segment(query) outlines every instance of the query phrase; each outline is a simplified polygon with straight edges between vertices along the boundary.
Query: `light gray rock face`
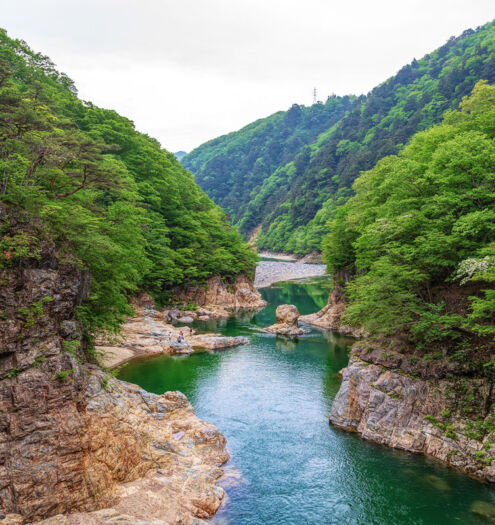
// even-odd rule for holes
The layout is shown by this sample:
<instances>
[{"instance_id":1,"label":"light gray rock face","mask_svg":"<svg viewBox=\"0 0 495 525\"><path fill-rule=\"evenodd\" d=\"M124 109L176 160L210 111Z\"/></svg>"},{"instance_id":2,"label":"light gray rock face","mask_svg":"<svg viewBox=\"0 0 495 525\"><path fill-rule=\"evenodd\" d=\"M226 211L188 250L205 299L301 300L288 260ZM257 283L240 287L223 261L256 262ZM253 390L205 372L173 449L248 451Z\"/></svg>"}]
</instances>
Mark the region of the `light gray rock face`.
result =
<instances>
[{"instance_id":1,"label":"light gray rock face","mask_svg":"<svg viewBox=\"0 0 495 525\"><path fill-rule=\"evenodd\" d=\"M193 348L210 350L214 350L234 347L243 345L249 343L249 339L247 337L239 336L231 337L212 334L197 334L191 344Z\"/></svg>"},{"instance_id":2,"label":"light gray rock face","mask_svg":"<svg viewBox=\"0 0 495 525\"><path fill-rule=\"evenodd\" d=\"M342 383L331 409L330 420L333 425L351 431L357 432L365 439L396 448L432 456L471 475L487 481L495 482L495 414L488 409L493 405L493 386L485 379L463 379L458 382L445 379L435 379L423 380L412 377L399 369L389 369L384 366L364 361L363 356L354 347L348 367L341 371ZM473 416L467 417L465 413L467 407L471 408ZM391 356L386 363L393 366L395 356Z\"/></svg>"}]
</instances>

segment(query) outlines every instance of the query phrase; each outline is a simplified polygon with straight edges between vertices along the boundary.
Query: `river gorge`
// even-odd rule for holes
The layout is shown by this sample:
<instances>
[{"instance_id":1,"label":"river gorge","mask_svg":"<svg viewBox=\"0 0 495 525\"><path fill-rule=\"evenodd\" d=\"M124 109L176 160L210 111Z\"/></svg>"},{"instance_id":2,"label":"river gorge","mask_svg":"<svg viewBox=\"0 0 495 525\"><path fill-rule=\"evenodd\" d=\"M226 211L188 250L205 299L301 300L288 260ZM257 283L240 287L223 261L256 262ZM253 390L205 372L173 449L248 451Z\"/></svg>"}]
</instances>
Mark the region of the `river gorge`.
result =
<instances>
[{"instance_id":1,"label":"river gorge","mask_svg":"<svg viewBox=\"0 0 495 525\"><path fill-rule=\"evenodd\" d=\"M275 322L275 307L284 303L295 304L302 315L315 312L326 305L331 284L328 277L323 276L274 284L260 290L268 305L258 313L205 322L195 321L193 326L199 332L216 331L226 336L245 336L250 339L247 345L217 352L198 352L188 356L163 356L132 362L120 372L119 378L134 383L153 393L175 390L183 392L192 404L198 417L214 424L225 435L231 459L220 482L227 494L222 506L211 522L219 525L300 524L332 523L392 525L403 524L436 525L442 523L476 524L491 523L494 519L495 491L489 486L424 456L398 451L368 442L353 434L329 426L328 420L331 404L340 387L339 371L347 365L352 339L327 331L308 327L309 333L297 339L286 339L267 334L260 329Z\"/></svg>"}]
</instances>

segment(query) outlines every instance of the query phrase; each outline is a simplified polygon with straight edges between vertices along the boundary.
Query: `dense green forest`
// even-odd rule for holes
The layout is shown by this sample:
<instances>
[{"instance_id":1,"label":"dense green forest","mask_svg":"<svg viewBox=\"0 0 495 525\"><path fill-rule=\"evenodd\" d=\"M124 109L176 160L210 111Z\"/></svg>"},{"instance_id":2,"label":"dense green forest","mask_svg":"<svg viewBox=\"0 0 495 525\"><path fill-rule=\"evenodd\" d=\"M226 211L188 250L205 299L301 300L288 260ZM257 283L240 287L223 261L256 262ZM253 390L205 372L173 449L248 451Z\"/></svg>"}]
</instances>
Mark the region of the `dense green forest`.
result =
<instances>
[{"instance_id":1,"label":"dense green forest","mask_svg":"<svg viewBox=\"0 0 495 525\"><path fill-rule=\"evenodd\" d=\"M128 296L140 289L150 290L162 303L170 299L172 287L200 282L219 274L229 281L241 272L253 276L257 257L228 223L226 215L195 183L192 175L179 164L173 154L162 149L157 141L135 130L132 122L113 111L103 109L78 99L74 84L66 75L59 73L48 58L31 50L24 41L10 39L4 31L0 31L0 206L1 215L0 267L22 264L26 257L39 258L42 243L50 242L56 246L60 258L91 270L90 300L80 308L79 315L89 329L116 329L125 314L130 312L127 302ZM32 230L12 226L20 222L31 223Z\"/></svg>"},{"instance_id":2,"label":"dense green forest","mask_svg":"<svg viewBox=\"0 0 495 525\"><path fill-rule=\"evenodd\" d=\"M322 132L332 126L352 107L356 97L338 97L329 97L325 104L319 103L309 107L294 105L286 112L281 111L263 119L254 122L238 131L219 137L200 146L182 159L183 165L194 173L198 184L220 205L228 212L234 222L238 222L243 216L250 202L258 193L264 180L280 166L285 165L299 155L301 167L308 152L304 147L313 141Z\"/></svg>"},{"instance_id":3,"label":"dense green forest","mask_svg":"<svg viewBox=\"0 0 495 525\"><path fill-rule=\"evenodd\" d=\"M371 170L362 174L354 183L355 195L339 209L329 226L331 231L324 240L324 256L331 272L346 270L355 277L347 287L349 301L344 318L352 324L363 326L373 335L399 336L404 333L416 347L435 352L439 346L449 349L455 359L469 359L472 364L482 362L487 373L495 363L490 360L495 334L495 88L481 80L475 87L471 96L461 103L460 110L447 112L442 123L416 135L399 155L385 157Z\"/></svg>"},{"instance_id":4,"label":"dense green forest","mask_svg":"<svg viewBox=\"0 0 495 525\"><path fill-rule=\"evenodd\" d=\"M284 156L278 164L265 168L265 156L259 155L259 165L264 168L254 173L259 149L250 148L249 126L240 131L207 143L185 157L184 162L195 174L198 182L215 200L229 209L230 204L225 201L225 185L229 183L237 195L236 207L240 212L232 215L242 232L248 234L261 224L257 246L266 249L303 254L313 250L319 250L327 221L333 217L337 206L344 203L352 194L352 184L362 171L369 170L383 157L398 153L415 133L440 122L445 111L457 107L463 96L468 95L478 80L495 81L495 21L475 30L468 30L430 54L405 66L394 76L375 88L366 96L346 98L345 113L337 122L331 124L314 139L308 134L306 143L290 153L291 158ZM242 170L238 159L231 154L230 143L239 144L234 152L245 151L253 156ZM263 143L269 144L272 136L263 137ZM242 191L235 189L240 187L237 179L242 179ZM336 98L330 104L337 104L342 99ZM271 133L271 128L265 127L265 133ZM226 179L228 173L233 179Z\"/></svg>"}]
</instances>

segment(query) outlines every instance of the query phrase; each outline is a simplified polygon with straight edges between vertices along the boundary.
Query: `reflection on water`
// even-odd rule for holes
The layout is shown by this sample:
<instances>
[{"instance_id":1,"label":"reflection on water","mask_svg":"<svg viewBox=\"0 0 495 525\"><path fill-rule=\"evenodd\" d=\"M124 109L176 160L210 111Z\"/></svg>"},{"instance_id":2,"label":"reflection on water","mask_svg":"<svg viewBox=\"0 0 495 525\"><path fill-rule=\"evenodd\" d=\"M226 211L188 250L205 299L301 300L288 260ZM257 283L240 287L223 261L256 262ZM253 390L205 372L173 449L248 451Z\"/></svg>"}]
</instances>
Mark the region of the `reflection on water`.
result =
<instances>
[{"instance_id":1,"label":"reflection on water","mask_svg":"<svg viewBox=\"0 0 495 525\"><path fill-rule=\"evenodd\" d=\"M263 290L263 296L271 303L263 311L240 318L209 323L208 329L231 335L248 335L251 342L246 346L215 353L198 353L188 357L164 356L151 360L132 363L121 372L121 378L137 383L149 391L160 393L166 390L180 390L187 395L200 417L217 425L226 436L232 458L225 481L229 501L212 521L216 524L246 525L277 524L375 524L379 525L416 524L426 525L491 523L485 515L495 504L495 492L487 486L426 458L394 450L367 442L355 435L330 427L328 423L328 411L340 384L338 371L347 364L349 340L339 335L315 330L297 340L281 339L262 332L259 328L274 323L276 305L284 303L296 304L302 314L314 312L326 304L330 283L324 278L295 283L282 283Z\"/></svg>"}]
</instances>

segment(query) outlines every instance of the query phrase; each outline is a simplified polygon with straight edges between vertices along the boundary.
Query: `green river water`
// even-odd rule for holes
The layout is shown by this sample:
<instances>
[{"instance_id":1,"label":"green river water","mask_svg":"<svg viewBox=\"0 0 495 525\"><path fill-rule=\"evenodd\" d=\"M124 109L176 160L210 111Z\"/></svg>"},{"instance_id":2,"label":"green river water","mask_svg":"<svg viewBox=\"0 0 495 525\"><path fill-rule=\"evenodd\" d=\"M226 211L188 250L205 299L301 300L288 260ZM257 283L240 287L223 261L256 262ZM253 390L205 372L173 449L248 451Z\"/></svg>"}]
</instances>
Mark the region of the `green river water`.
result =
<instances>
[{"instance_id":1,"label":"green river water","mask_svg":"<svg viewBox=\"0 0 495 525\"><path fill-rule=\"evenodd\" d=\"M251 344L214 353L204 352L186 356L165 356L132 363L121 371L119 378L139 384L148 391L160 394L167 390L179 390L186 394L199 417L215 424L226 436L232 460L227 464L223 485L228 495L227 501L212 520L212 524L250 525L357 524L395 525L402 524L478 524L495 523L472 512L472 508L486 504L495 505L495 490L458 472L427 458L369 443L355 435L330 427L328 421L330 406L339 386L338 371L347 364L350 340L338 335L314 329L296 341L288 341L261 332L259 328L274 323L276 305L286 303L295 304L302 314L314 312L325 305L328 297L329 282L325 277L296 282L279 283L261 291L269 306L254 316L243 316L216 323L195 323L195 329L208 331L215 330L227 335L246 335Z\"/></svg>"}]
</instances>

